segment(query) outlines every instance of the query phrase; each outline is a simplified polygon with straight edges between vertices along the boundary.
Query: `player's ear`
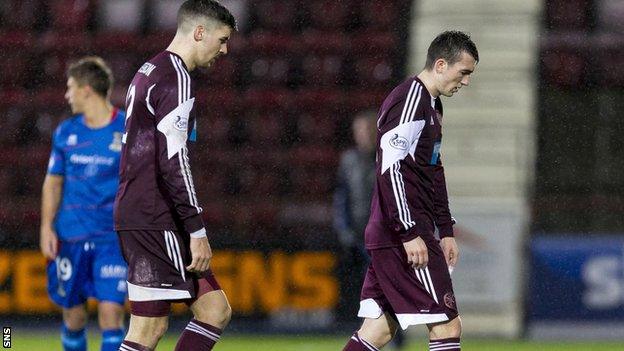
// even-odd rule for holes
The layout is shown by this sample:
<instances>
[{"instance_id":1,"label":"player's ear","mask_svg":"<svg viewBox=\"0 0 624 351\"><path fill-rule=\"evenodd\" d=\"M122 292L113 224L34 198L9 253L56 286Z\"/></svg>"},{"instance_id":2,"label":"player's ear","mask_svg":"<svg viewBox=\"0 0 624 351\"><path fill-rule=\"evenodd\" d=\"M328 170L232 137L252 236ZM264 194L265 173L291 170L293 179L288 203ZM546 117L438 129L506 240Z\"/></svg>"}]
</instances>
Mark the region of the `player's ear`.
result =
<instances>
[{"instance_id":1,"label":"player's ear","mask_svg":"<svg viewBox=\"0 0 624 351\"><path fill-rule=\"evenodd\" d=\"M205 28L203 25L199 25L195 27L194 33L194 37L195 41L202 41L205 34Z\"/></svg>"},{"instance_id":2,"label":"player's ear","mask_svg":"<svg viewBox=\"0 0 624 351\"><path fill-rule=\"evenodd\" d=\"M434 68L435 72L439 74L443 73L445 69L446 69L448 64L446 60L442 58L438 58L434 63Z\"/></svg>"}]
</instances>

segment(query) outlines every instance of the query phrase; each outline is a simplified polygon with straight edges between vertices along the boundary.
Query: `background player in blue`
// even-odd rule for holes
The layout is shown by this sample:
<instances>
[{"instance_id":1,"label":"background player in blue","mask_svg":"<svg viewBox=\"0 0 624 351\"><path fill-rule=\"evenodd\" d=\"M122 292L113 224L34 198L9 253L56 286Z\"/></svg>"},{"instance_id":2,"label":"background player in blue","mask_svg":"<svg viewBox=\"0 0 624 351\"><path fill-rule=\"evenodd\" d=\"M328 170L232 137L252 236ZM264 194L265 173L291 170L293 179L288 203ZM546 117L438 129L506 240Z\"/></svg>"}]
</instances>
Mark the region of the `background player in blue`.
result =
<instances>
[{"instance_id":1,"label":"background player in blue","mask_svg":"<svg viewBox=\"0 0 624 351\"><path fill-rule=\"evenodd\" d=\"M55 131L49 164L42 191L40 242L41 251L48 260L48 289L51 299L63 309L63 324L61 338L64 350L87 350L85 326L88 318L85 303L88 297L95 297L99 302L98 309L99 325L102 330L102 351L117 350L123 339L124 302L127 290L126 283L127 267L120 251L117 235L113 229L113 207L118 181L121 140L124 129L125 113L112 106L109 97L113 81L111 70L100 57L86 57L71 65L68 70L67 90L65 97L70 105L74 116L62 122Z\"/></svg>"}]
</instances>

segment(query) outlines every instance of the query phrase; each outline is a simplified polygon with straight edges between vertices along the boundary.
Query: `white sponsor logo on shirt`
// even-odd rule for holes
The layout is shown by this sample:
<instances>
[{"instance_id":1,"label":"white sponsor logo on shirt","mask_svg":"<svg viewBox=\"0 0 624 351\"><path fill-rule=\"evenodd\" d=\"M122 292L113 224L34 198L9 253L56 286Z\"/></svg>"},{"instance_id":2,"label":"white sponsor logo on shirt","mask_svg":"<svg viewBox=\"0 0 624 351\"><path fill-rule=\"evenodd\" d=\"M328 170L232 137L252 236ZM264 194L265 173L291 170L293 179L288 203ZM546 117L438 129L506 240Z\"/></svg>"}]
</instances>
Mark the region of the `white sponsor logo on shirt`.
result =
<instances>
[{"instance_id":1,"label":"white sponsor logo on shirt","mask_svg":"<svg viewBox=\"0 0 624 351\"><path fill-rule=\"evenodd\" d=\"M400 150L407 150L409 147L409 143L407 139L398 135L399 134L394 134L389 140L389 144L393 147Z\"/></svg>"},{"instance_id":2,"label":"white sponsor logo on shirt","mask_svg":"<svg viewBox=\"0 0 624 351\"><path fill-rule=\"evenodd\" d=\"M105 265L101 267L100 273L100 277L103 278L120 278L125 279L126 277L126 267L125 267L121 265Z\"/></svg>"},{"instance_id":3,"label":"white sponsor logo on shirt","mask_svg":"<svg viewBox=\"0 0 624 351\"><path fill-rule=\"evenodd\" d=\"M70 158L70 162L77 164L81 164L88 165L86 164L102 165L106 165L110 166L114 164L114 157L105 157L94 155L90 155L72 154Z\"/></svg>"}]
</instances>

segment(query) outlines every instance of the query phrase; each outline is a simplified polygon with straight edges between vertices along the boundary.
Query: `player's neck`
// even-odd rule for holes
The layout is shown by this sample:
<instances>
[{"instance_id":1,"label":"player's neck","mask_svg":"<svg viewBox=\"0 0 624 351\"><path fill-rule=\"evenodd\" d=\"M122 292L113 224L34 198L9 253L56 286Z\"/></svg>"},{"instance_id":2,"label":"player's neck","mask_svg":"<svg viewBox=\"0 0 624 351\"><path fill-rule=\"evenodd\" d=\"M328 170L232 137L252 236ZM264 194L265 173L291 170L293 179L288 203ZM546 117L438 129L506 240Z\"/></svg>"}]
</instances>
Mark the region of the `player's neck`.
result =
<instances>
[{"instance_id":1,"label":"player's neck","mask_svg":"<svg viewBox=\"0 0 624 351\"><path fill-rule=\"evenodd\" d=\"M176 35L166 50L180 56L187 68L188 72L194 70L195 66L193 58L193 53L190 45L185 42L185 38L177 34Z\"/></svg>"},{"instance_id":2,"label":"player's neck","mask_svg":"<svg viewBox=\"0 0 624 351\"><path fill-rule=\"evenodd\" d=\"M435 81L430 72L426 70L423 70L417 77L422 81L430 95L436 98L440 95L440 92L435 87Z\"/></svg>"},{"instance_id":3,"label":"player's neck","mask_svg":"<svg viewBox=\"0 0 624 351\"><path fill-rule=\"evenodd\" d=\"M86 104L85 110L83 114L85 123L89 128L100 128L105 126L109 124L111 120L112 114L114 108L111 103L107 100L103 99L99 99L91 104Z\"/></svg>"}]
</instances>

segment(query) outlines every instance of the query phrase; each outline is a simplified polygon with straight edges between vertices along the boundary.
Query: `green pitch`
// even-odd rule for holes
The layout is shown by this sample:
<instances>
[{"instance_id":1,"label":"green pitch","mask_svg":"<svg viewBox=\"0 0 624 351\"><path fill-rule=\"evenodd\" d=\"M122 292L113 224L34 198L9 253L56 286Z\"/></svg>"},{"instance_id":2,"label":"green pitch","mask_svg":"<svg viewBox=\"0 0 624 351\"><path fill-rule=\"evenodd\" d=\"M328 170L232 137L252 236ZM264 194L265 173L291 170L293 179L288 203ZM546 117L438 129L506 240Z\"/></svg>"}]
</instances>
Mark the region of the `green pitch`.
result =
<instances>
[{"instance_id":1,"label":"green pitch","mask_svg":"<svg viewBox=\"0 0 624 351\"><path fill-rule=\"evenodd\" d=\"M330 336L304 337L282 336L252 336L230 335L225 334L214 350L219 351L312 351L341 350L348 338L348 334L342 337ZM548 342L501 341L467 340L462 342L462 350L487 351L554 351L565 350L610 351L617 350L624 351L624 343L570 343ZM47 333L37 334L19 335L14 332L12 342L12 350L45 351L61 351L60 341L58 336ZM413 339L404 351L427 350L427 340ZM168 351L174 349L175 343L175 335L164 338L156 350ZM95 351L99 350L99 338L95 336L90 336L90 350Z\"/></svg>"}]
</instances>

